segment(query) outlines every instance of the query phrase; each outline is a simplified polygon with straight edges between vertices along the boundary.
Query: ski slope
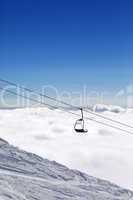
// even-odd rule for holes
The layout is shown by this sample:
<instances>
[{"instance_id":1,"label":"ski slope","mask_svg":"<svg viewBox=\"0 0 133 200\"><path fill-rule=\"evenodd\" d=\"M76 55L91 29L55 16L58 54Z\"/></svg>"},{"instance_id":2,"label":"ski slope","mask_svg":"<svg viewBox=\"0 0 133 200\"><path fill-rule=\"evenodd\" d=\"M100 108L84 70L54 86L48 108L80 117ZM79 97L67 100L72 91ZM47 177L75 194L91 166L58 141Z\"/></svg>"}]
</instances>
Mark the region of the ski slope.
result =
<instances>
[{"instance_id":1,"label":"ski slope","mask_svg":"<svg viewBox=\"0 0 133 200\"><path fill-rule=\"evenodd\" d=\"M97 124L91 121L86 121L86 127L88 130L88 134L79 134L74 132L73 127L76 117L68 113L62 111L39 107L37 108L28 108L9 110L0 110L0 137L6 140L12 144L19 147L24 150L31 152L48 159L56 161L65 165L70 168L80 170L93 176L113 182L123 187L133 190L133 156L132 158L133 150L133 135ZM98 105L93 108L98 112L103 115L130 125L133 125L133 110L127 110L117 107L109 107L102 105ZM89 115L93 120L93 118L106 123L108 121ZM108 122L109 124L113 124L113 122ZM133 130L129 129L128 130L133 132ZM116 126L120 127L122 126L118 125Z\"/></svg>"},{"instance_id":2,"label":"ski slope","mask_svg":"<svg viewBox=\"0 0 133 200\"><path fill-rule=\"evenodd\" d=\"M113 199L122 200L133 200L133 192L119 187L109 182L89 176L86 174L76 170L72 170L56 162L41 158L34 154L19 150L19 149L12 146L5 141L0 139L0 199L3 200L57 200L61 199L66 200L100 200L98 199L107 200L115 200Z\"/></svg>"},{"instance_id":3,"label":"ski slope","mask_svg":"<svg viewBox=\"0 0 133 200\"><path fill-rule=\"evenodd\" d=\"M112 200L116 199L121 200L133 200L133 192L124 189L117 186L106 181L95 178L76 170L71 170L68 168L55 162L50 161L42 158L34 154L29 153L18 149L8 144L7 142L0 139L0 199L3 200L43 200L44 198L48 200L54 200L58 199L69 200L94 200L92 199L99 200L99 199L106 200Z\"/></svg>"}]
</instances>

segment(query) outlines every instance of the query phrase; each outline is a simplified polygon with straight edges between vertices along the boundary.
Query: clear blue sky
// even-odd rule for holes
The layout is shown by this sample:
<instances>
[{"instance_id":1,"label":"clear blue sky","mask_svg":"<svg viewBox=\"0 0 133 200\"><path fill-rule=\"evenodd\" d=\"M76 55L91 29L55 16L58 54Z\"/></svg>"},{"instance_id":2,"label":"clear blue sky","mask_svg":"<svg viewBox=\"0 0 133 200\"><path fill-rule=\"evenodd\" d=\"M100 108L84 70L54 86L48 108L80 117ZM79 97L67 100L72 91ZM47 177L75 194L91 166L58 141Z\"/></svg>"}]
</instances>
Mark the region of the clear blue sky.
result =
<instances>
[{"instance_id":1,"label":"clear blue sky","mask_svg":"<svg viewBox=\"0 0 133 200\"><path fill-rule=\"evenodd\" d=\"M91 0L86 1L63 0L0 0L0 77L33 87L39 87L43 84L52 84L60 89L64 89L81 88L83 84L87 85L89 89L113 91L120 89L133 81L133 2L126 0Z\"/></svg>"}]
</instances>

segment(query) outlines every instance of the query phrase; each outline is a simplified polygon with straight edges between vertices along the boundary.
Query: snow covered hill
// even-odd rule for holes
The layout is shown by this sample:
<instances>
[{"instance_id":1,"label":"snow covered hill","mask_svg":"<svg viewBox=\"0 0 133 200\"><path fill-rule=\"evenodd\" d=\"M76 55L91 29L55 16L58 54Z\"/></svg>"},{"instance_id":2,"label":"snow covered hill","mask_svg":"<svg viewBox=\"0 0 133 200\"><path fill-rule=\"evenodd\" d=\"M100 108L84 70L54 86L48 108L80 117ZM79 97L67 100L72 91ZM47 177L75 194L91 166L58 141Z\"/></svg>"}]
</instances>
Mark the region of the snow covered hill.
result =
<instances>
[{"instance_id":1,"label":"snow covered hill","mask_svg":"<svg viewBox=\"0 0 133 200\"><path fill-rule=\"evenodd\" d=\"M0 110L0 137L6 140L11 144L20 148L26 151L34 153L44 158L51 160L55 160L60 163L70 168L79 170L92 175L92 176L107 180L123 187L133 190L133 135L129 135L123 132L94 123L90 121L85 122L88 129L88 134L79 134L75 133L73 129L73 125L77 117L71 115L62 111L56 110L51 110L47 108L43 108L29 108L9 110ZM128 124L133 126L133 110L127 110L119 109L119 112L112 112L110 107L106 111L102 112L103 115L111 118ZM89 115L92 118L94 118L100 121L106 121L93 116ZM97 111L101 110L101 106L97 107ZM77 111L78 115L81 113ZM129 130L133 132L133 130Z\"/></svg>"},{"instance_id":2,"label":"snow covered hill","mask_svg":"<svg viewBox=\"0 0 133 200\"><path fill-rule=\"evenodd\" d=\"M62 200L109 200L133 200L133 192L123 189L117 186L106 181L101 180L87 175L81 172L75 170L71 170L68 168L55 162L44 159L34 154L29 153L20 150L10 145L5 141L0 139L0 200ZM45 146L44 151L45 153Z\"/></svg>"}]
</instances>

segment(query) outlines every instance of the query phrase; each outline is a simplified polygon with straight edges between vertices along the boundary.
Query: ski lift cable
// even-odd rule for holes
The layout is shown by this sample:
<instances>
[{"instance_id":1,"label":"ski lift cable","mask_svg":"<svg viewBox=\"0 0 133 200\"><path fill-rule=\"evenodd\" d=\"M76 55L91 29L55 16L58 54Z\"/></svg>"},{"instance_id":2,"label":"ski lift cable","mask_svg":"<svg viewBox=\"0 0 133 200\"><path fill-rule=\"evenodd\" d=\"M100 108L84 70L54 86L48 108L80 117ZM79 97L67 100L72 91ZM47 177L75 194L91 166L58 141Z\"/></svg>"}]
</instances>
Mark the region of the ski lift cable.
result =
<instances>
[{"instance_id":1,"label":"ski lift cable","mask_svg":"<svg viewBox=\"0 0 133 200\"><path fill-rule=\"evenodd\" d=\"M106 123L102 122L99 121L91 118L86 117L83 119L89 119L87 120L93 121L102 125L107 126L111 128L116 129L120 131L125 132L129 134L133 135L133 132L120 128Z\"/></svg>"},{"instance_id":2,"label":"ski lift cable","mask_svg":"<svg viewBox=\"0 0 133 200\"><path fill-rule=\"evenodd\" d=\"M28 87L23 87L17 84L10 81L5 80L0 78L0 81L8 84L13 86L18 87L21 89L29 92L34 93L42 97L44 97L54 101L58 103L60 103L67 106L77 109L77 110L81 108L80 107L74 106L61 100L57 100L56 98L52 97L49 96L41 93L38 93L32 89L26 88Z\"/></svg>"},{"instance_id":3,"label":"ski lift cable","mask_svg":"<svg viewBox=\"0 0 133 200\"><path fill-rule=\"evenodd\" d=\"M102 115L97 113L95 113L91 111L85 109L84 112L86 112L90 114L94 115L98 117L100 117L104 119L112 122L117 123L123 126L125 126L129 128L133 128L133 126L131 126L127 124L117 121Z\"/></svg>"},{"instance_id":4,"label":"ski lift cable","mask_svg":"<svg viewBox=\"0 0 133 200\"><path fill-rule=\"evenodd\" d=\"M60 100L58 100L54 98L47 95L41 93L37 93L37 92L31 89L25 87L19 86L20 89L36 94L40 96L40 97L44 97L54 101L58 103L60 103L64 105L69 106L71 108L73 108L77 110L81 109L81 108L70 104ZM108 117L106 117L100 114L95 113L91 111L85 109L84 112L88 113L101 118L105 119L114 123L116 123L123 126L130 128L133 128L133 126L120 122L116 120L114 120ZM0 81L13 86L18 87L18 86L17 84L10 81L5 80L0 78Z\"/></svg>"},{"instance_id":5,"label":"ski lift cable","mask_svg":"<svg viewBox=\"0 0 133 200\"><path fill-rule=\"evenodd\" d=\"M37 103L41 104L45 106L48 106L50 108L55 109L59 108L58 109L64 112L66 112L70 114L72 114L76 116L80 117L80 115L76 113L74 113L70 111L63 109L65 108L61 106L55 107L57 106L53 106L47 103L34 99L30 97L24 96L26 95L19 94L15 92L8 89L5 91L9 93L10 94L14 94L12 95L19 96L20 97L34 102ZM0 87L0 91L1 90L4 88Z\"/></svg>"},{"instance_id":6,"label":"ski lift cable","mask_svg":"<svg viewBox=\"0 0 133 200\"><path fill-rule=\"evenodd\" d=\"M21 94L19 94L15 92L8 89L5 91L16 96L19 96L26 99L33 101L33 102L41 104L47 106L51 108L56 108L51 105L38 100L36 100L34 99ZM108 127L119 130L120 131L125 132L129 134L132 134L133 136L133 133L129 131L123 129L112 125L106 124L108 123L101 122L97 120L87 117L84 117L84 119L95 122L99 124L101 124ZM80 115L78 114L64 109L64 107L58 107L60 106L56 107L60 110L62 110L62 111L73 115L76 116L80 117ZM4 88L0 87L1 90Z\"/></svg>"}]
</instances>

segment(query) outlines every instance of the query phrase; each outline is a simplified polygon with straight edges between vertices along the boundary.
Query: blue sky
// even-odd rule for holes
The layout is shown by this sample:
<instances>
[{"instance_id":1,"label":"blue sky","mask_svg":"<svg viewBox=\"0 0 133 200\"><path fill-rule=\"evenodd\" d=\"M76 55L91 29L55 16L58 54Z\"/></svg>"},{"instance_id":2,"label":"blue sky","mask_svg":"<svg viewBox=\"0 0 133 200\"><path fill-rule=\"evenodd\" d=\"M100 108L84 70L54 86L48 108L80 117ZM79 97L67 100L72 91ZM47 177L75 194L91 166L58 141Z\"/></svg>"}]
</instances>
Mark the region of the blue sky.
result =
<instances>
[{"instance_id":1,"label":"blue sky","mask_svg":"<svg viewBox=\"0 0 133 200\"><path fill-rule=\"evenodd\" d=\"M25 0L21 1L15 0L0 0L0 7L0 76L9 80L17 82L21 84L36 88L40 87L45 84L51 84L62 90L66 89L69 90L79 90L86 84L89 90L107 91L114 92L124 87L133 81L133 59L132 55L133 51L133 5L132 1L124 0L116 0L106 1L108 0L79 1L69 0L65 1L61 0L51 0L47 1L43 0Z\"/></svg>"}]
</instances>

